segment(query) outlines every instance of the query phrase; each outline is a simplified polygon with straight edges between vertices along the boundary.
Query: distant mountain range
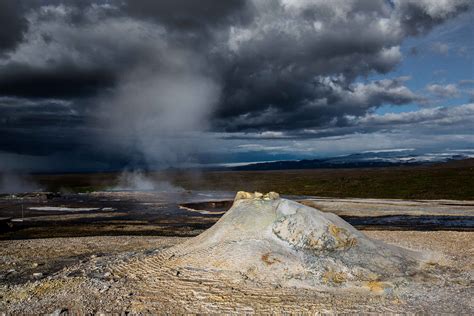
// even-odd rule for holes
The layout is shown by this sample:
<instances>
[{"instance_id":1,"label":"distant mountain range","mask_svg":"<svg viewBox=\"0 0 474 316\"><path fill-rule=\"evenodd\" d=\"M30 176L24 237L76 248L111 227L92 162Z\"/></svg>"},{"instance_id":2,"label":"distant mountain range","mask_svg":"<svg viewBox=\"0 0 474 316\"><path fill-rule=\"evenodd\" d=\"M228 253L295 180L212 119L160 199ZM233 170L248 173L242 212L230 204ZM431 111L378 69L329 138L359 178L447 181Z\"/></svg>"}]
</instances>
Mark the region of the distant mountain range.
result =
<instances>
[{"instance_id":1,"label":"distant mountain range","mask_svg":"<svg viewBox=\"0 0 474 316\"><path fill-rule=\"evenodd\" d=\"M457 150L448 152L428 153L417 153L411 149L398 149L396 150L388 150L364 152L342 156L316 159L311 159L254 163L230 167L231 170L274 170L297 169L318 169L353 168L389 167L395 166L420 165L474 158L474 150Z\"/></svg>"}]
</instances>

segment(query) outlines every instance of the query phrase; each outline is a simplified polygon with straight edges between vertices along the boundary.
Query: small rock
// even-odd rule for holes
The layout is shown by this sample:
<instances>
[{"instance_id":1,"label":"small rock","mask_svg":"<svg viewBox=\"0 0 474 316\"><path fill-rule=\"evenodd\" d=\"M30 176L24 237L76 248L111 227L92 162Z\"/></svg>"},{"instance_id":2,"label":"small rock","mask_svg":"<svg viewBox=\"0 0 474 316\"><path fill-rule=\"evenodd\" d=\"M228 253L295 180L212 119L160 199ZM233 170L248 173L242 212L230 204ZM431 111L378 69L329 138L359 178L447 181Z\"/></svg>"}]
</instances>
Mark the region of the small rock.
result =
<instances>
[{"instance_id":1,"label":"small rock","mask_svg":"<svg viewBox=\"0 0 474 316\"><path fill-rule=\"evenodd\" d=\"M33 277L36 278L41 278L43 275L43 273L33 273Z\"/></svg>"},{"instance_id":2,"label":"small rock","mask_svg":"<svg viewBox=\"0 0 474 316\"><path fill-rule=\"evenodd\" d=\"M66 276L71 277L79 277L84 275L85 273L85 271L81 270L76 270L71 272Z\"/></svg>"},{"instance_id":3,"label":"small rock","mask_svg":"<svg viewBox=\"0 0 474 316\"><path fill-rule=\"evenodd\" d=\"M38 263L33 263L32 266L32 268L34 268L38 267Z\"/></svg>"},{"instance_id":4,"label":"small rock","mask_svg":"<svg viewBox=\"0 0 474 316\"><path fill-rule=\"evenodd\" d=\"M62 308L64 309L56 309L52 314L51 312L50 316L63 316L68 315L68 309Z\"/></svg>"},{"instance_id":5,"label":"small rock","mask_svg":"<svg viewBox=\"0 0 474 316\"><path fill-rule=\"evenodd\" d=\"M98 291L101 293L103 293L109 290L110 288L110 286L104 286L103 288Z\"/></svg>"},{"instance_id":6,"label":"small rock","mask_svg":"<svg viewBox=\"0 0 474 316\"><path fill-rule=\"evenodd\" d=\"M263 194L259 192L254 192L254 198L259 199L259 198L263 198Z\"/></svg>"}]
</instances>

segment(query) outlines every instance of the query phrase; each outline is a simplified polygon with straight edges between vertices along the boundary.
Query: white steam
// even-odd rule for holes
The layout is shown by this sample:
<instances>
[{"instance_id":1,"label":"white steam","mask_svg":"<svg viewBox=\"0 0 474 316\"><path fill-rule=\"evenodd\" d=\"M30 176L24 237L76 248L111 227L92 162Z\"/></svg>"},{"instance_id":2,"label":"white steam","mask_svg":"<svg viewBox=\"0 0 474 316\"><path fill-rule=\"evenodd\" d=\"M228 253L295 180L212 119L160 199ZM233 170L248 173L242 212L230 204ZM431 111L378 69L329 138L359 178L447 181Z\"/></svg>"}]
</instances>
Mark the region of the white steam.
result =
<instances>
[{"instance_id":1,"label":"white steam","mask_svg":"<svg viewBox=\"0 0 474 316\"><path fill-rule=\"evenodd\" d=\"M203 150L204 143L200 136L208 128L212 112L219 101L221 88L213 76L207 61L189 48L175 48L167 39L162 30L145 26L149 38L141 38L140 57L119 79L117 85L111 90L106 92L99 101L100 105L100 133L106 144L114 146L115 151L123 152L125 157L132 157L126 169L155 169L187 165L195 162L195 154ZM123 172L119 179L119 185L113 189L132 190L173 191L180 190L168 183L152 181L139 171Z\"/></svg>"},{"instance_id":2,"label":"white steam","mask_svg":"<svg viewBox=\"0 0 474 316\"><path fill-rule=\"evenodd\" d=\"M189 48L175 48L162 30L147 29L148 36L140 48L141 59L137 60L119 80L117 85L102 98L101 103L102 116L101 127L106 129L105 137L107 142L117 145L133 154L140 155L148 167L167 167L192 162L194 158L193 154L201 149L202 144L195 142L196 137L208 128L211 114L219 100L221 87L213 76L207 60Z\"/></svg>"},{"instance_id":3,"label":"white steam","mask_svg":"<svg viewBox=\"0 0 474 316\"><path fill-rule=\"evenodd\" d=\"M156 181L146 176L143 172L134 170L136 171L126 171L121 174L118 180L118 184L110 190L117 191L149 191L172 192L181 192L185 190L183 188L177 187L166 181Z\"/></svg>"},{"instance_id":4,"label":"white steam","mask_svg":"<svg viewBox=\"0 0 474 316\"><path fill-rule=\"evenodd\" d=\"M40 191L41 187L36 183L27 175L23 175L10 173L0 173L0 193L25 193L29 192Z\"/></svg>"},{"instance_id":5,"label":"white steam","mask_svg":"<svg viewBox=\"0 0 474 316\"><path fill-rule=\"evenodd\" d=\"M200 147L191 140L194 134L202 131L208 126L208 118L213 105L217 102L218 90L215 84L207 78L194 74L145 74L140 77L135 76L122 84L111 102L115 109L110 113L111 132L125 146L141 153L148 164L170 166L189 160L189 154Z\"/></svg>"}]
</instances>

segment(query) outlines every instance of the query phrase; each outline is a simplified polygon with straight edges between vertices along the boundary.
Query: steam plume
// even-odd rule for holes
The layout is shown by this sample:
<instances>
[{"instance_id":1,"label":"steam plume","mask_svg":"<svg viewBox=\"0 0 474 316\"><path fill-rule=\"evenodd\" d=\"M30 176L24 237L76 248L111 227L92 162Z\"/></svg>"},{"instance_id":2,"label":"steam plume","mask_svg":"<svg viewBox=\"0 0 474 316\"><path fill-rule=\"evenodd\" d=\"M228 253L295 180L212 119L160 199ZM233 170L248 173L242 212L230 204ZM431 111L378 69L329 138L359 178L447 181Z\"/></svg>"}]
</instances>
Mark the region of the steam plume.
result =
<instances>
[{"instance_id":1,"label":"steam plume","mask_svg":"<svg viewBox=\"0 0 474 316\"><path fill-rule=\"evenodd\" d=\"M0 173L0 193L23 193L37 191L41 190L40 186L36 183L29 177L27 175L23 175L10 173Z\"/></svg>"},{"instance_id":2,"label":"steam plume","mask_svg":"<svg viewBox=\"0 0 474 316\"><path fill-rule=\"evenodd\" d=\"M162 167L173 166L192 161L194 152L202 147L202 143L197 143L193 140L208 127L211 113L219 99L220 87L212 77L203 70L204 62L197 56L193 56L188 53L172 51L158 47L153 47L149 55L154 56L144 65L139 65L129 74L122 78L118 86L111 95L106 96L102 103L102 107L108 130L107 137L127 150L131 150L142 159L147 167Z\"/></svg>"},{"instance_id":3,"label":"steam plume","mask_svg":"<svg viewBox=\"0 0 474 316\"><path fill-rule=\"evenodd\" d=\"M124 171L120 176L118 180L118 184L111 190L118 191L151 191L174 192L180 192L184 189L177 187L166 181L156 181L152 178L148 177L141 171L133 170L135 171Z\"/></svg>"}]
</instances>

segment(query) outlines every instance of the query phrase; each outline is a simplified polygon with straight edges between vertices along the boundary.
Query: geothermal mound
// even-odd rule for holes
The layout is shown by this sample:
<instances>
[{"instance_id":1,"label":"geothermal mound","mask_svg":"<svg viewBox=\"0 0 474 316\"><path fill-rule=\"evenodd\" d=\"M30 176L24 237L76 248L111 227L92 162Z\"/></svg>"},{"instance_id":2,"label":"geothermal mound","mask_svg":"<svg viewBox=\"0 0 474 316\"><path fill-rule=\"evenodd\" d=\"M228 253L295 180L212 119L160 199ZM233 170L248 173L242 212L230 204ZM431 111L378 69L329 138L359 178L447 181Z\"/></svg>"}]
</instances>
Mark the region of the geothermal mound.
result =
<instances>
[{"instance_id":1,"label":"geothermal mound","mask_svg":"<svg viewBox=\"0 0 474 316\"><path fill-rule=\"evenodd\" d=\"M271 192L267 194L240 192L236 195L233 206L215 225L200 235L182 244L166 250L161 256L164 265L186 276L186 271L212 273L230 277L234 280L249 280L281 286L316 288L351 286L376 287L381 291L391 288L393 284L416 272L423 261L421 254L370 239L335 214L322 212L290 200L280 198L277 193Z\"/></svg>"}]
</instances>

